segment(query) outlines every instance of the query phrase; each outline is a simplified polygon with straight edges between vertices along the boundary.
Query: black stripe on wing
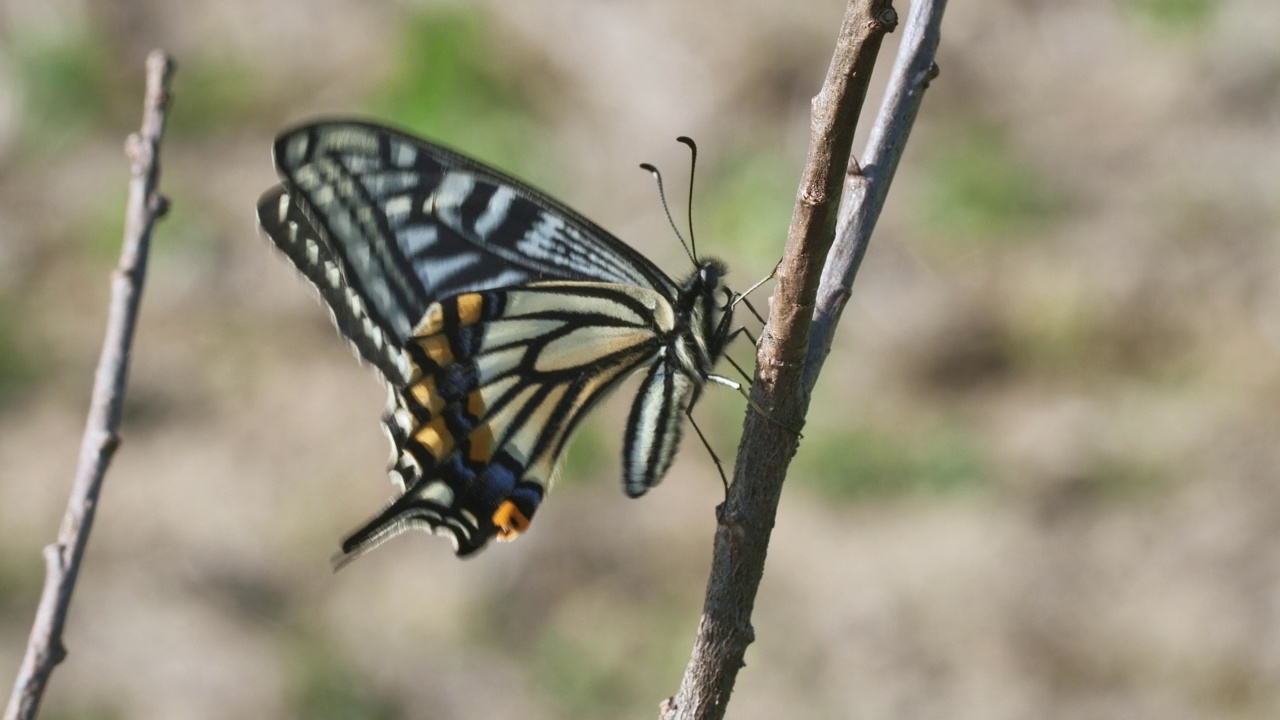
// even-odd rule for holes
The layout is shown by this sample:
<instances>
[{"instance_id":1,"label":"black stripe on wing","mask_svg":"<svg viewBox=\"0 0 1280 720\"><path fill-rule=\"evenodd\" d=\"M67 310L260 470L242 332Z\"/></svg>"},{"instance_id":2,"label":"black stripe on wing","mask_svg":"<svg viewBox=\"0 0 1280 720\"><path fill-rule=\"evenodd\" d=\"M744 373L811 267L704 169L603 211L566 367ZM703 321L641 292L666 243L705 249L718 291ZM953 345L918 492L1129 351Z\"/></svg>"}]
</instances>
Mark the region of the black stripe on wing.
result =
<instances>
[{"instance_id":1,"label":"black stripe on wing","mask_svg":"<svg viewBox=\"0 0 1280 720\"><path fill-rule=\"evenodd\" d=\"M625 285L579 282L553 282L456 296L431 305L416 336L405 345L413 366L413 380L395 393L395 406L383 420L394 445L392 472L404 484L404 494L345 541L337 563L344 564L404 530L416 526L452 536L458 555L472 554L493 538L511 539L526 529L551 483L566 442L585 413L624 377L656 358L675 323L672 307L655 291Z\"/></svg>"},{"instance_id":2,"label":"black stripe on wing","mask_svg":"<svg viewBox=\"0 0 1280 720\"><path fill-rule=\"evenodd\" d=\"M258 203L258 216L261 229L315 287L330 310L332 320L341 334L349 340L359 356L366 362L377 368L388 382L401 385L408 380L409 367L397 341L379 312L364 301L359 279L350 277L325 241L282 186L276 186L263 194Z\"/></svg>"},{"instance_id":3,"label":"black stripe on wing","mask_svg":"<svg viewBox=\"0 0 1280 720\"><path fill-rule=\"evenodd\" d=\"M275 142L275 161L284 179L308 206L318 225L328 229L336 249L357 273L386 273L390 292L384 300L399 306L407 315L433 301L457 294L543 280L581 280L636 285L673 297L677 290L670 279L643 256L578 213L519 180L441 146L386 127L357 121L311 123L282 133Z\"/></svg>"}]
</instances>

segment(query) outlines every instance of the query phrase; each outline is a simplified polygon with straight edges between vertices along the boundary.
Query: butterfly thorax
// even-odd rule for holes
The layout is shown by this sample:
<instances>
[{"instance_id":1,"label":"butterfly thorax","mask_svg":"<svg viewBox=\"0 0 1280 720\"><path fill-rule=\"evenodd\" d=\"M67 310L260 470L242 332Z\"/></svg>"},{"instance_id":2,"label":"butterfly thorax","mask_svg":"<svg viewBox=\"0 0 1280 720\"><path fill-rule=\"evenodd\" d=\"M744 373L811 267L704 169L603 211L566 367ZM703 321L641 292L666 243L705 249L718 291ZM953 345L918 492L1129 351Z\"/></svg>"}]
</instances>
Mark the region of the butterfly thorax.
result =
<instances>
[{"instance_id":1,"label":"butterfly thorax","mask_svg":"<svg viewBox=\"0 0 1280 720\"><path fill-rule=\"evenodd\" d=\"M699 386L703 384L722 353L731 313L718 299L725 289L723 278L727 271L724 263L716 259L703 259L697 270L682 282L675 304L676 324L668 347L681 371Z\"/></svg>"}]
</instances>

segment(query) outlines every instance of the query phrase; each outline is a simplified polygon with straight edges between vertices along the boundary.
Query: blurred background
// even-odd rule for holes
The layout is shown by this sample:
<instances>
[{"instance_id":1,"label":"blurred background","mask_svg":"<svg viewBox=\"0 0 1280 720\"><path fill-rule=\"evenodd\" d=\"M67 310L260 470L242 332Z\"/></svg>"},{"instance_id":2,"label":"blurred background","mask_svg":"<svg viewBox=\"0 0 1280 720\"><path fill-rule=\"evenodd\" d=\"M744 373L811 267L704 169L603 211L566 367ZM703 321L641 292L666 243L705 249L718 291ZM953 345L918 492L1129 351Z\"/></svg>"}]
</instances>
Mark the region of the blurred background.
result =
<instances>
[{"instance_id":1,"label":"blurred background","mask_svg":"<svg viewBox=\"0 0 1280 720\"><path fill-rule=\"evenodd\" d=\"M391 498L379 421L385 392L334 333L314 293L254 229L254 201L275 179L268 150L281 126L321 114L368 114L436 138L531 180L633 243L674 275L687 270L641 161L666 169L676 215L682 214L688 153L673 138L692 134L702 147L694 210L700 250L729 259L739 288L765 275L779 257L808 140L808 107L829 62L844 3L539 0L515 3L0 0L0 683L15 676L44 575L39 549L55 536L73 473L121 232L128 170L121 144L139 123L145 53L162 46L179 61L161 182L173 210L157 229L118 455L110 472L66 636L71 655L53 676L43 718L648 718L677 686L699 618L721 485L707 454L691 437L663 486L637 502L622 496L617 455L629 401L620 392L581 429L558 485L527 536L459 563L446 542L420 533L398 539L335 576L327 562L339 539ZM729 711L733 718L1161 719L1277 718L1280 707L1280 6L1270 0L990 1L952 3L933 82L825 370L783 500L755 618L757 634ZM731 459L745 407L736 393L711 391L697 411L718 452ZM898 44L891 35L879 66L884 75Z\"/></svg>"}]
</instances>

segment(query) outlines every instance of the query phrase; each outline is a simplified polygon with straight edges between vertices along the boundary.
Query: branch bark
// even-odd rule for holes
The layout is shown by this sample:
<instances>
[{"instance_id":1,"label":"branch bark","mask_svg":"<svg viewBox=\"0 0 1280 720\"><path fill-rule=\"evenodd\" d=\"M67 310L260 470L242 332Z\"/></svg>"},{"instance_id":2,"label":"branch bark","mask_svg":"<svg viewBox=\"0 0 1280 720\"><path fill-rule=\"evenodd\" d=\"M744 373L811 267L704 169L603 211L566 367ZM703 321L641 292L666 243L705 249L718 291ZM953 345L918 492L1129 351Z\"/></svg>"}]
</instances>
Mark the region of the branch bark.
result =
<instances>
[{"instance_id":1,"label":"branch bark","mask_svg":"<svg viewBox=\"0 0 1280 720\"><path fill-rule=\"evenodd\" d=\"M3 719L8 720L30 720L35 717L52 671L66 656L62 635L106 470L120 442L118 431L133 337L144 283L147 258L153 225L167 211L167 201L158 191L160 145L170 98L169 83L175 65L162 51L153 51L147 59L144 109L140 132L129 136L125 148L131 167L121 260L113 275L107 329L97 371L75 479L57 540L45 548L46 579L26 651Z\"/></svg>"},{"instance_id":2,"label":"branch bark","mask_svg":"<svg viewBox=\"0 0 1280 720\"><path fill-rule=\"evenodd\" d=\"M946 0L916 0L911 7L902 40L881 108L871 132L860 168L854 161L849 163L845 197L839 213L837 237L828 254L817 297L805 374L805 388L811 392L830 349L839 319L850 296L851 289L917 115L929 82L939 74L935 61Z\"/></svg>"},{"instance_id":3,"label":"branch bark","mask_svg":"<svg viewBox=\"0 0 1280 720\"><path fill-rule=\"evenodd\" d=\"M897 17L889 0L849 0L825 83L811 104L811 142L782 259L777 270L778 283L759 346L752 400L769 414L771 420L748 410L727 501L719 507L711 573L695 645L678 693L663 703L662 716L666 720L722 719L747 647L754 639L751 617L787 468L798 445L799 434L783 428L801 428L810 400L802 382L810 325L824 258L833 240L846 161L882 38L896 26Z\"/></svg>"}]
</instances>

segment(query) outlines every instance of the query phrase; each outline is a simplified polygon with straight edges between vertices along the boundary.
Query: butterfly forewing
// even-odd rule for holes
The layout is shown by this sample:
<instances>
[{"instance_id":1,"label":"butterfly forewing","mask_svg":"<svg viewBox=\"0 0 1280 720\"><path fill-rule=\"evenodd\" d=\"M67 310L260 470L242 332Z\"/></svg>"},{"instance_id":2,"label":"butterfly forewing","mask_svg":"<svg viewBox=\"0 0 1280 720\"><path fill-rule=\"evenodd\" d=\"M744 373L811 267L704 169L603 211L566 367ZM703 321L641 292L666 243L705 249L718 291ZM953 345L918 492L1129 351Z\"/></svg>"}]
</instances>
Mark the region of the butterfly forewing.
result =
<instances>
[{"instance_id":1,"label":"butterfly forewing","mask_svg":"<svg viewBox=\"0 0 1280 720\"><path fill-rule=\"evenodd\" d=\"M388 299L403 303L406 316L418 317L429 302L464 292L514 285L537 280L588 280L643 286L670 296L676 290L668 278L642 256L578 214L524 184L443 147L384 128L359 123L341 122L309 125L282 134L275 146L276 163L291 186L315 216L317 225L328 229L335 247L356 274L378 275L393 292Z\"/></svg>"},{"instance_id":2,"label":"butterfly forewing","mask_svg":"<svg viewBox=\"0 0 1280 720\"><path fill-rule=\"evenodd\" d=\"M378 369L389 382L404 382L408 377L408 368L397 337L376 308L370 306L356 278L345 267L291 196L283 187L277 186L263 195L259 202L258 215L261 227L304 276L313 283L330 309L334 324L343 336L349 340L361 358Z\"/></svg>"},{"instance_id":3,"label":"butterfly forewing","mask_svg":"<svg viewBox=\"0 0 1280 720\"><path fill-rule=\"evenodd\" d=\"M566 442L587 411L623 378L642 367L651 367L629 422L624 463L626 491L636 496L659 480L674 456L681 418L720 352L721 339L707 340L704 318L723 311L714 302L722 266L705 264L680 287L634 250L567 207L519 181L443 147L373 124L344 121L309 124L281 134L274 153L282 184L263 195L258 208L261 228L321 292L338 328L389 383L389 401L383 422L393 445L389 473L405 492L344 542L338 563L345 563L406 528L418 527L451 536L459 556L477 551L493 536L508 540L526 528L552 480Z\"/></svg>"}]
</instances>

